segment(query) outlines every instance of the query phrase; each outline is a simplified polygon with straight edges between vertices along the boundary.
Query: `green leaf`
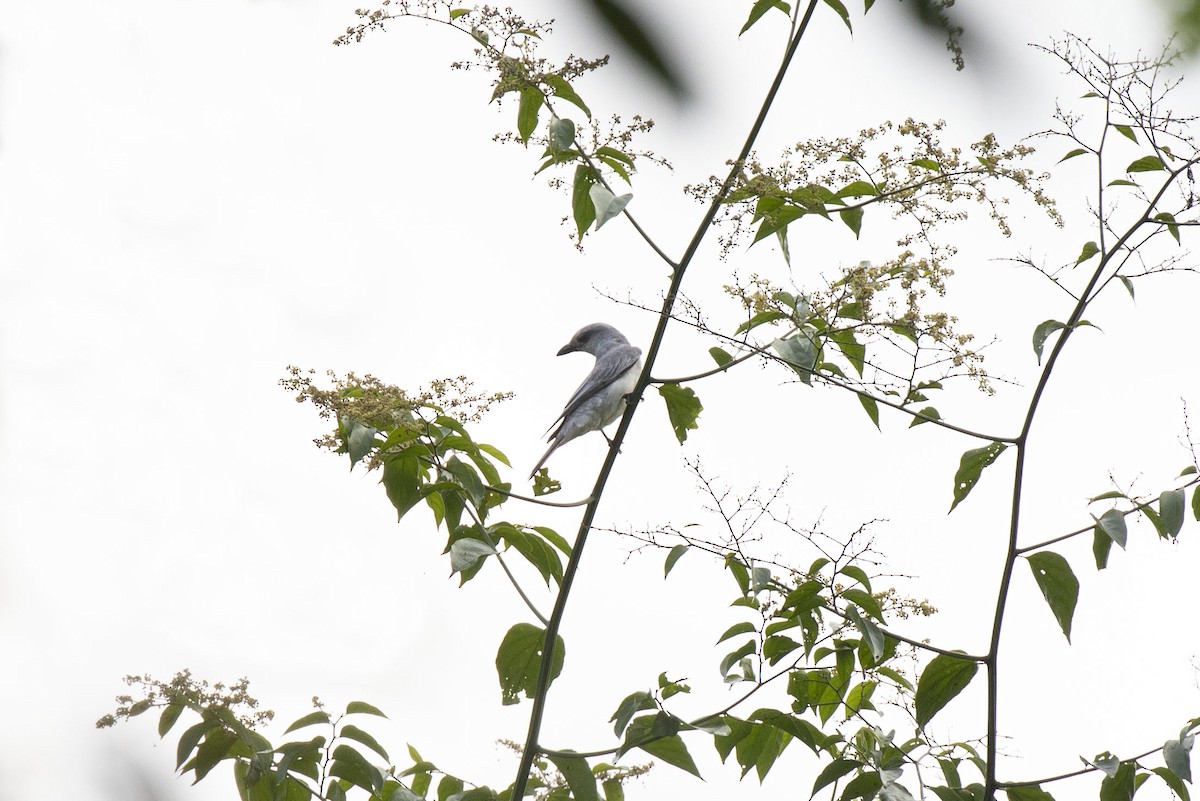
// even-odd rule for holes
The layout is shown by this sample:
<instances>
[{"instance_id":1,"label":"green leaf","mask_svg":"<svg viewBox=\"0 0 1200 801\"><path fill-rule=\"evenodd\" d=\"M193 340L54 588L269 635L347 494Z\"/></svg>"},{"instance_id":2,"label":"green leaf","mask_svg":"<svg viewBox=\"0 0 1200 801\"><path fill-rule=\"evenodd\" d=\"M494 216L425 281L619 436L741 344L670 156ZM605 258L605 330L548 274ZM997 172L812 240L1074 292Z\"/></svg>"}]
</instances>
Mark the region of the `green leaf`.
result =
<instances>
[{"instance_id":1,"label":"green leaf","mask_svg":"<svg viewBox=\"0 0 1200 801\"><path fill-rule=\"evenodd\" d=\"M1047 320L1037 326L1033 334L1032 343L1035 354L1039 365L1041 364L1042 353L1046 341L1049 336L1056 331L1061 330L1066 328L1065 324L1055 320Z\"/></svg>"},{"instance_id":2,"label":"green leaf","mask_svg":"<svg viewBox=\"0 0 1200 801\"><path fill-rule=\"evenodd\" d=\"M1191 504L1193 514L1196 520L1200 522L1200 486L1197 486L1193 493Z\"/></svg>"},{"instance_id":3,"label":"green leaf","mask_svg":"<svg viewBox=\"0 0 1200 801\"><path fill-rule=\"evenodd\" d=\"M1152 219L1156 220L1165 224L1169 232L1178 243L1180 243L1180 236L1179 227L1176 223L1174 216L1168 212L1161 212Z\"/></svg>"},{"instance_id":4,"label":"green leaf","mask_svg":"<svg viewBox=\"0 0 1200 801\"><path fill-rule=\"evenodd\" d=\"M574 143L576 127L573 121L569 119L554 117L549 124L549 146L552 154L557 155L571 149Z\"/></svg>"},{"instance_id":5,"label":"green leaf","mask_svg":"<svg viewBox=\"0 0 1200 801\"><path fill-rule=\"evenodd\" d=\"M1149 155L1140 158L1131 163L1127 168L1127 173L1158 171L1165 170L1165 166L1159 157L1153 155Z\"/></svg>"},{"instance_id":6,"label":"green leaf","mask_svg":"<svg viewBox=\"0 0 1200 801\"><path fill-rule=\"evenodd\" d=\"M955 475L951 511L963 500L967 497L978 481L983 470L994 462L1007 447L1004 443L994 442L986 446L966 451L960 459L960 465Z\"/></svg>"},{"instance_id":7,"label":"green leaf","mask_svg":"<svg viewBox=\"0 0 1200 801\"><path fill-rule=\"evenodd\" d=\"M291 724L284 732L285 735L304 727L319 724L329 724L331 719L328 713L322 710L318 710L302 717Z\"/></svg>"},{"instance_id":8,"label":"green leaf","mask_svg":"<svg viewBox=\"0 0 1200 801\"><path fill-rule=\"evenodd\" d=\"M1095 241L1088 241L1083 247L1080 254L1075 263L1077 265L1082 263L1093 257L1101 251L1098 245Z\"/></svg>"},{"instance_id":9,"label":"green leaf","mask_svg":"<svg viewBox=\"0 0 1200 801\"><path fill-rule=\"evenodd\" d=\"M1010 801L1054 801L1053 795L1041 789L1039 785L1025 785L1027 786L1011 787L1004 788L1009 800Z\"/></svg>"},{"instance_id":10,"label":"green leaf","mask_svg":"<svg viewBox=\"0 0 1200 801\"><path fill-rule=\"evenodd\" d=\"M387 719L386 714L376 707L366 702L359 701L349 702L346 708L346 714L367 714Z\"/></svg>"},{"instance_id":11,"label":"green leaf","mask_svg":"<svg viewBox=\"0 0 1200 801\"><path fill-rule=\"evenodd\" d=\"M859 631L868 647L874 660L879 660L884 651L884 637L882 631L871 621L862 617L855 607L850 607L846 614Z\"/></svg>"},{"instance_id":12,"label":"green leaf","mask_svg":"<svg viewBox=\"0 0 1200 801\"><path fill-rule=\"evenodd\" d=\"M718 367L723 367L733 361L733 357L726 351L719 347L714 347L709 349L709 353Z\"/></svg>"},{"instance_id":13,"label":"green leaf","mask_svg":"<svg viewBox=\"0 0 1200 801\"><path fill-rule=\"evenodd\" d=\"M935 407L930 406L923 408L917 412L909 426L911 428L921 424L929 422L932 420L941 420L940 414Z\"/></svg>"},{"instance_id":14,"label":"green leaf","mask_svg":"<svg viewBox=\"0 0 1200 801\"><path fill-rule=\"evenodd\" d=\"M664 568L664 579L668 576L671 571L680 558L687 552L689 546L681 543L673 546L665 561Z\"/></svg>"},{"instance_id":15,"label":"green leaf","mask_svg":"<svg viewBox=\"0 0 1200 801\"><path fill-rule=\"evenodd\" d=\"M1059 163L1061 163L1078 156L1087 154L1089 151L1083 148L1077 148L1070 151L1060 159Z\"/></svg>"},{"instance_id":16,"label":"green leaf","mask_svg":"<svg viewBox=\"0 0 1200 801\"><path fill-rule=\"evenodd\" d=\"M843 354L860 377L862 377L865 363L865 346L859 343L852 329L835 329L828 333L829 340L833 342Z\"/></svg>"},{"instance_id":17,"label":"green leaf","mask_svg":"<svg viewBox=\"0 0 1200 801\"><path fill-rule=\"evenodd\" d=\"M450 9L450 20L453 21L464 15L469 13L473 9L465 8Z\"/></svg>"},{"instance_id":18,"label":"green leaf","mask_svg":"<svg viewBox=\"0 0 1200 801\"><path fill-rule=\"evenodd\" d=\"M1127 526L1124 514L1118 510L1112 509L1105 512L1097 521L1096 528L1123 549L1126 547L1127 535Z\"/></svg>"},{"instance_id":19,"label":"green leaf","mask_svg":"<svg viewBox=\"0 0 1200 801\"><path fill-rule=\"evenodd\" d=\"M462 780L454 776L444 775L438 784L437 793L437 801L447 801L450 797L463 792L464 784Z\"/></svg>"},{"instance_id":20,"label":"green leaf","mask_svg":"<svg viewBox=\"0 0 1200 801\"><path fill-rule=\"evenodd\" d=\"M1136 762L1122 762L1115 775L1106 777L1102 780L1099 795L1100 801L1131 801L1136 790Z\"/></svg>"},{"instance_id":21,"label":"green leaf","mask_svg":"<svg viewBox=\"0 0 1200 801\"><path fill-rule=\"evenodd\" d=\"M589 188L589 195L592 202L596 218L595 230L599 230L606 222L619 215L633 198L631 192L617 197L603 185L596 183Z\"/></svg>"},{"instance_id":22,"label":"green leaf","mask_svg":"<svg viewBox=\"0 0 1200 801\"><path fill-rule=\"evenodd\" d=\"M499 647L496 659L496 666L502 693L502 704L509 705L519 703L521 691L529 698L534 697L545 641L545 630L530 623L518 623L510 628ZM550 664L550 682L560 675L564 662L565 644L560 636L556 636L554 652Z\"/></svg>"},{"instance_id":23,"label":"green leaf","mask_svg":"<svg viewBox=\"0 0 1200 801\"><path fill-rule=\"evenodd\" d=\"M1180 532L1184 521L1186 500L1184 490L1180 489L1164 491L1159 498L1159 513L1166 536L1172 539L1176 538Z\"/></svg>"},{"instance_id":24,"label":"green leaf","mask_svg":"<svg viewBox=\"0 0 1200 801\"><path fill-rule=\"evenodd\" d=\"M860 180L855 180L843 187L837 194L837 198L854 198L868 196L878 196L879 192L877 188L870 183Z\"/></svg>"},{"instance_id":25,"label":"green leaf","mask_svg":"<svg viewBox=\"0 0 1200 801\"><path fill-rule=\"evenodd\" d=\"M1133 284L1131 280L1127 277L1122 275L1117 275L1117 277L1122 283L1132 299L1136 299L1135 296Z\"/></svg>"},{"instance_id":26,"label":"green leaf","mask_svg":"<svg viewBox=\"0 0 1200 801\"><path fill-rule=\"evenodd\" d=\"M566 780L571 792L571 797L577 801L600 801L596 778L588 764L587 760L582 757L559 754L546 756L555 765Z\"/></svg>"},{"instance_id":27,"label":"green leaf","mask_svg":"<svg viewBox=\"0 0 1200 801\"><path fill-rule=\"evenodd\" d=\"M522 143L527 143L530 136L537 127L538 115L544 101L544 96L538 87L531 85L521 87L520 94L520 100L518 110L518 133Z\"/></svg>"},{"instance_id":28,"label":"green leaf","mask_svg":"<svg viewBox=\"0 0 1200 801\"><path fill-rule=\"evenodd\" d=\"M379 769L370 764L357 750L345 744L336 747L333 752L333 763L330 769L330 775L348 780L354 785L370 792L379 790L383 783L383 777Z\"/></svg>"},{"instance_id":29,"label":"green leaf","mask_svg":"<svg viewBox=\"0 0 1200 801\"><path fill-rule=\"evenodd\" d=\"M839 212L839 217L853 233L855 233L856 238L860 238L862 219L864 213L862 207L846 208ZM828 3L833 2L838 2L838 0L824 0Z\"/></svg>"},{"instance_id":30,"label":"green leaf","mask_svg":"<svg viewBox=\"0 0 1200 801\"><path fill-rule=\"evenodd\" d=\"M339 731L339 736L345 737L356 741L366 746L379 755L386 761L390 761L387 751L384 748L374 737L367 732L351 724L345 724Z\"/></svg>"},{"instance_id":31,"label":"green leaf","mask_svg":"<svg viewBox=\"0 0 1200 801\"><path fill-rule=\"evenodd\" d=\"M550 87L553 95L572 103L583 111L590 120L591 113L589 108L582 100L567 81L562 76L555 74L548 74L543 76L542 80Z\"/></svg>"},{"instance_id":32,"label":"green leaf","mask_svg":"<svg viewBox=\"0 0 1200 801\"><path fill-rule=\"evenodd\" d=\"M479 562L489 556L496 554L496 550L488 543L478 539L467 537L453 541L450 547L451 575L458 573L463 574L462 584L469 580L467 573Z\"/></svg>"},{"instance_id":33,"label":"green leaf","mask_svg":"<svg viewBox=\"0 0 1200 801\"><path fill-rule=\"evenodd\" d=\"M1194 744L1195 736L1189 734L1177 739L1169 739L1163 746L1163 756L1166 766L1171 773L1183 780L1190 783L1192 780L1190 762L1190 752Z\"/></svg>"},{"instance_id":34,"label":"green leaf","mask_svg":"<svg viewBox=\"0 0 1200 801\"><path fill-rule=\"evenodd\" d=\"M618 757L635 747L639 748L671 765L678 767L700 778L700 774L682 739L676 734L670 733L672 729L677 731L679 720L661 712L659 714L642 716L632 721L626 731L625 739L617 753ZM658 738L647 741L651 737Z\"/></svg>"},{"instance_id":35,"label":"green leaf","mask_svg":"<svg viewBox=\"0 0 1200 801\"><path fill-rule=\"evenodd\" d=\"M747 621L743 621L735 624L725 631L715 643L718 644L737 635L742 634L755 633L757 630L754 624Z\"/></svg>"},{"instance_id":36,"label":"green leaf","mask_svg":"<svg viewBox=\"0 0 1200 801\"><path fill-rule=\"evenodd\" d=\"M1182 801L1190 801L1190 795L1186 786L1181 779L1165 767L1153 768L1153 773L1159 776Z\"/></svg>"},{"instance_id":37,"label":"green leaf","mask_svg":"<svg viewBox=\"0 0 1200 801\"><path fill-rule=\"evenodd\" d=\"M680 444L686 442L688 430L694 430L698 428L697 418L703 408L698 398L692 389L672 383L660 385L658 391L665 401L671 425Z\"/></svg>"},{"instance_id":38,"label":"green leaf","mask_svg":"<svg viewBox=\"0 0 1200 801\"><path fill-rule=\"evenodd\" d=\"M870 616L882 622L883 618L883 612L878 600L871 594L864 590L856 588L843 589L840 594L843 598L856 604L864 610Z\"/></svg>"},{"instance_id":39,"label":"green leaf","mask_svg":"<svg viewBox=\"0 0 1200 801\"><path fill-rule=\"evenodd\" d=\"M1046 601L1069 642L1073 616L1078 598L1079 584L1066 560L1060 555L1051 551L1042 551L1027 557L1035 579Z\"/></svg>"},{"instance_id":40,"label":"green leaf","mask_svg":"<svg viewBox=\"0 0 1200 801\"><path fill-rule=\"evenodd\" d=\"M638 691L624 698L618 708L610 718L609 722L614 722L614 733L617 737L621 737L625 729L636 712L655 709L656 705L653 696L643 691Z\"/></svg>"},{"instance_id":41,"label":"green leaf","mask_svg":"<svg viewBox=\"0 0 1200 801\"><path fill-rule=\"evenodd\" d=\"M1108 560L1113 542L1114 541L1097 526L1093 531L1093 544L1092 548L1097 570L1102 570L1106 569Z\"/></svg>"},{"instance_id":42,"label":"green leaf","mask_svg":"<svg viewBox=\"0 0 1200 801\"><path fill-rule=\"evenodd\" d=\"M596 184L596 174L592 168L583 164L576 166L572 191L572 210L577 229L577 241L582 242L585 233L596 219L596 212L591 199L590 192L591 187Z\"/></svg>"},{"instance_id":43,"label":"green leaf","mask_svg":"<svg viewBox=\"0 0 1200 801\"><path fill-rule=\"evenodd\" d=\"M850 20L848 11L844 4L839 0L823 0L830 7L841 17L843 22L852 34L853 30Z\"/></svg>"},{"instance_id":44,"label":"green leaf","mask_svg":"<svg viewBox=\"0 0 1200 801\"><path fill-rule=\"evenodd\" d=\"M936 160L924 158L914 160L911 165L932 171L940 171L940 165Z\"/></svg>"},{"instance_id":45,"label":"green leaf","mask_svg":"<svg viewBox=\"0 0 1200 801\"><path fill-rule=\"evenodd\" d=\"M186 707L181 703L175 702L167 705L163 710L160 716L157 727L160 738L165 736L175 724L182 712Z\"/></svg>"},{"instance_id":46,"label":"green leaf","mask_svg":"<svg viewBox=\"0 0 1200 801\"><path fill-rule=\"evenodd\" d=\"M384 458L381 481L389 500L397 510L398 519L402 518L413 506L421 500L421 477L422 471L417 457L400 454Z\"/></svg>"},{"instance_id":47,"label":"green leaf","mask_svg":"<svg viewBox=\"0 0 1200 801\"><path fill-rule=\"evenodd\" d=\"M1114 123L1113 126L1117 131L1135 143L1139 142L1138 141L1137 137L1132 128L1128 125Z\"/></svg>"},{"instance_id":48,"label":"green leaf","mask_svg":"<svg viewBox=\"0 0 1200 801\"><path fill-rule=\"evenodd\" d=\"M1125 179L1116 179L1109 182L1106 186L1127 186L1136 187L1140 186L1136 182Z\"/></svg>"},{"instance_id":49,"label":"green leaf","mask_svg":"<svg viewBox=\"0 0 1200 801\"><path fill-rule=\"evenodd\" d=\"M863 767L864 763L857 760L842 758L833 760L822 769L815 780L810 796L814 796L824 788L847 774Z\"/></svg>"},{"instance_id":50,"label":"green leaf","mask_svg":"<svg viewBox=\"0 0 1200 801\"><path fill-rule=\"evenodd\" d=\"M953 657L945 654L938 654L923 670L918 682L915 700L915 712L918 725L923 728L946 704L960 693L968 685L977 672L978 664L972 660Z\"/></svg>"},{"instance_id":51,"label":"green leaf","mask_svg":"<svg viewBox=\"0 0 1200 801\"><path fill-rule=\"evenodd\" d=\"M353 420L346 420L345 424L348 430L345 438L347 450L351 461L351 470L360 461L371 453L375 446L375 435L379 432L375 428L365 425Z\"/></svg>"},{"instance_id":52,"label":"green leaf","mask_svg":"<svg viewBox=\"0 0 1200 801\"><path fill-rule=\"evenodd\" d=\"M877 429L881 430L879 420L879 411L877 403L873 398L863 393L858 393L857 397L861 405L873 423L876 425Z\"/></svg>"},{"instance_id":53,"label":"green leaf","mask_svg":"<svg viewBox=\"0 0 1200 801\"><path fill-rule=\"evenodd\" d=\"M772 8L778 8L786 14L790 14L790 9L789 5L781 0L757 0L753 6L746 22L739 31L739 37L752 27L755 24Z\"/></svg>"},{"instance_id":54,"label":"green leaf","mask_svg":"<svg viewBox=\"0 0 1200 801\"><path fill-rule=\"evenodd\" d=\"M776 339L772 344L773 349L781 356L783 360L791 365L803 383L811 385L812 375L816 360L817 352L817 347L810 333L805 329L795 335L786 339Z\"/></svg>"}]
</instances>

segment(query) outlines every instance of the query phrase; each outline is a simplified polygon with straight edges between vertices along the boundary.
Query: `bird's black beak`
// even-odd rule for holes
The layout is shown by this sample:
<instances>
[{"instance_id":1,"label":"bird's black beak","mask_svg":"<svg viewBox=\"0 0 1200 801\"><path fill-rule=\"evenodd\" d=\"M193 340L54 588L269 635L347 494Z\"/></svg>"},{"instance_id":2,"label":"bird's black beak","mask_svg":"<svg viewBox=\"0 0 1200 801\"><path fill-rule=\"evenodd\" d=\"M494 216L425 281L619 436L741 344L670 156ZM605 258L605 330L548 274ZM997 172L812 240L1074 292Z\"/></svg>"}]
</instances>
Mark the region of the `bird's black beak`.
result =
<instances>
[{"instance_id":1,"label":"bird's black beak","mask_svg":"<svg viewBox=\"0 0 1200 801\"><path fill-rule=\"evenodd\" d=\"M576 352L578 348L574 342L571 342L561 348L557 353L558 357L572 352Z\"/></svg>"}]
</instances>

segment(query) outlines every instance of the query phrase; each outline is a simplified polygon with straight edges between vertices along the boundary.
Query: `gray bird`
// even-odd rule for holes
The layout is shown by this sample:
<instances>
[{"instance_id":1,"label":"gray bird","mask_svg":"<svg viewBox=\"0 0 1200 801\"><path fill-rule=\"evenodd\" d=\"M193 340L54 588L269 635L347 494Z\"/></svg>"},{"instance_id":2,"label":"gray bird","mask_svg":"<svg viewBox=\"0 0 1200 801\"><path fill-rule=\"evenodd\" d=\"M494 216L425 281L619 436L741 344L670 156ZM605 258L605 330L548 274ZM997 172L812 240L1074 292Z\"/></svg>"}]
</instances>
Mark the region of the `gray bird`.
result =
<instances>
[{"instance_id":1,"label":"gray bird","mask_svg":"<svg viewBox=\"0 0 1200 801\"><path fill-rule=\"evenodd\" d=\"M555 450L564 444L588 432L600 430L620 417L626 407L625 398L635 387L642 368L641 349L631 345L622 333L607 324L593 323L579 330L567 345L558 351L558 355L581 351L592 354L596 361L591 372L571 397L550 434L551 445L530 473L531 480Z\"/></svg>"}]
</instances>

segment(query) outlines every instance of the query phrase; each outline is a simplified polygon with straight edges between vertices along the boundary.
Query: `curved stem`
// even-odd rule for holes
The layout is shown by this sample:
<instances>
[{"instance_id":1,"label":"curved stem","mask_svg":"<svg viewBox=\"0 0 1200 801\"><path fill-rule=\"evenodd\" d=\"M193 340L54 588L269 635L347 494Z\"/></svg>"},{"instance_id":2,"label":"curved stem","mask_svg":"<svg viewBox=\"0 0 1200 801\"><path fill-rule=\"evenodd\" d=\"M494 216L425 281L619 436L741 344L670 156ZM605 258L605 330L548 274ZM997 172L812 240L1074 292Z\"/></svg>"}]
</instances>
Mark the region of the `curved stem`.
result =
<instances>
[{"instance_id":1,"label":"curved stem","mask_svg":"<svg viewBox=\"0 0 1200 801\"><path fill-rule=\"evenodd\" d=\"M643 371L634 390L629 397L626 410L615 433L591 494L592 499L585 508L571 556L566 567L546 630L525 743L510 797L511 801L523 801L534 759L539 751L538 740L545 710L554 650L572 585L580 564L590 529L607 481L638 405L649 383L650 375L665 335L684 275L717 214L721 204L757 139L819 0L809 0L806 10L748 135L720 190L714 197L672 275L653 338L645 354Z\"/></svg>"}]
</instances>

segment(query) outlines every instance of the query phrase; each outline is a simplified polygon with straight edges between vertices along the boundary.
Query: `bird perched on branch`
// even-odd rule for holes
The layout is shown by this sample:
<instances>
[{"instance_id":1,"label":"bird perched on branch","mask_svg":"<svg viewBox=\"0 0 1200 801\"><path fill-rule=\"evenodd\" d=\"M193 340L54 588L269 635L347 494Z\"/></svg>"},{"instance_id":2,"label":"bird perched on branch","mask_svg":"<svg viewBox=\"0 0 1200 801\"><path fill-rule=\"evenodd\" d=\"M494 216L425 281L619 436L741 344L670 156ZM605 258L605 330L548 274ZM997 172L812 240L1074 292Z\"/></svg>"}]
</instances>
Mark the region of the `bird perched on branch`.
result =
<instances>
[{"instance_id":1,"label":"bird perched on branch","mask_svg":"<svg viewBox=\"0 0 1200 801\"><path fill-rule=\"evenodd\" d=\"M622 333L607 324L593 323L579 330L565 346L558 351L558 355L581 351L593 355L596 361L592 370L572 396L556 422L550 437L551 445L530 473L531 480L555 450L564 444L588 432L601 430L622 415L626 404L625 398L635 387L642 368L641 349L631 345Z\"/></svg>"}]
</instances>

